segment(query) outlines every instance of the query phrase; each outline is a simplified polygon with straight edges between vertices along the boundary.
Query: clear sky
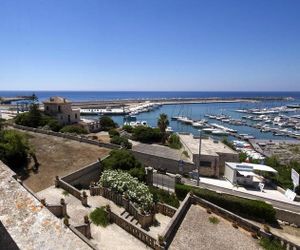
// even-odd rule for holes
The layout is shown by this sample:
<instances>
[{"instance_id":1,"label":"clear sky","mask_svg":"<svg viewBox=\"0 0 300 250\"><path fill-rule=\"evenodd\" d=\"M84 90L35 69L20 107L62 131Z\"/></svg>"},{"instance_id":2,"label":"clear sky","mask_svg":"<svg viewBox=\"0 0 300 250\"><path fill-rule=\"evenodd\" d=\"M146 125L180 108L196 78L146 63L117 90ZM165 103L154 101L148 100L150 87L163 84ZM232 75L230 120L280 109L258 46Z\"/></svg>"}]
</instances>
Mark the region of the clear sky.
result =
<instances>
[{"instance_id":1,"label":"clear sky","mask_svg":"<svg viewBox=\"0 0 300 250\"><path fill-rule=\"evenodd\" d=\"M300 91L300 0L147 0L68 0L0 0L0 90L167 90L230 91L264 90L281 91Z\"/></svg>"}]
</instances>

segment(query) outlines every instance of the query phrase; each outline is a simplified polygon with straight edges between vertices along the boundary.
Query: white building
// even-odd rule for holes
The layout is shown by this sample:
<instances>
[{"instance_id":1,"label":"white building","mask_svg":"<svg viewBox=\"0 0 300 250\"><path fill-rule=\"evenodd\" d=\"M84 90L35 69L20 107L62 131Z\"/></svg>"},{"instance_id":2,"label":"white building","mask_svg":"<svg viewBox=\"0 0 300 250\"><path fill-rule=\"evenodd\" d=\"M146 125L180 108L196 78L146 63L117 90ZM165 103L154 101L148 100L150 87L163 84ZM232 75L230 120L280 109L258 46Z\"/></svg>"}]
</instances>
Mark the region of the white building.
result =
<instances>
[{"instance_id":1,"label":"white building","mask_svg":"<svg viewBox=\"0 0 300 250\"><path fill-rule=\"evenodd\" d=\"M259 172L270 172L276 174L277 172L276 170L269 166L260 164L247 163L225 162L225 168L224 177L233 184L235 185L237 184L249 186L257 186L258 184L259 183L263 181L263 177L256 173Z\"/></svg>"}]
</instances>

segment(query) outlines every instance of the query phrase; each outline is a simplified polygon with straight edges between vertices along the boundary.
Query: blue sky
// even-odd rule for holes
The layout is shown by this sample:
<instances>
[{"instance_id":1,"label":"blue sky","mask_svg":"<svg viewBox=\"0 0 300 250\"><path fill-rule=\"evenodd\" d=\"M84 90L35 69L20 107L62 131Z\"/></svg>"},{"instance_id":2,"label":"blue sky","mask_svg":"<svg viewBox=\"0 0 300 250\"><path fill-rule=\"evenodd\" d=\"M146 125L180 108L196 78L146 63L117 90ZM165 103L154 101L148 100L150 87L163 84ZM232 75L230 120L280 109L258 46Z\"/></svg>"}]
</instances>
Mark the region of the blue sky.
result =
<instances>
[{"instance_id":1,"label":"blue sky","mask_svg":"<svg viewBox=\"0 0 300 250\"><path fill-rule=\"evenodd\" d=\"M284 91L300 91L300 0L294 0L157 0L68 0L25 0L0 0L0 90L151 90L178 91L182 90L193 91L257 91L261 90Z\"/></svg>"}]
</instances>

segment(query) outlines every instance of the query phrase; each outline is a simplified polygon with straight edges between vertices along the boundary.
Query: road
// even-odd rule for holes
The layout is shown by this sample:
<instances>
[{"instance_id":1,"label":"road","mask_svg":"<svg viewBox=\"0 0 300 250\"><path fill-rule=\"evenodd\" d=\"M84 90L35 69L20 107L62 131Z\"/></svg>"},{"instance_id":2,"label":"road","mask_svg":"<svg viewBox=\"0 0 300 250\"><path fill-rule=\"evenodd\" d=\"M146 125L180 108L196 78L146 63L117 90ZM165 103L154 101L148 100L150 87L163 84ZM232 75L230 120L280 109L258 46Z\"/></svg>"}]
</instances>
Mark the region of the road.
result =
<instances>
[{"instance_id":1,"label":"road","mask_svg":"<svg viewBox=\"0 0 300 250\"><path fill-rule=\"evenodd\" d=\"M290 212L300 213L300 203L299 205L285 202L283 202L276 200L263 197L261 197L247 193L223 187L213 185L205 183L201 183L201 180L199 186L199 187L209 189L215 191L224 193L244 198L259 200L265 201L270 203L271 204L275 207L280 209L287 210L292 211ZM195 182L191 181L191 180L186 178L182 178L185 184L186 184L197 187Z\"/></svg>"}]
</instances>

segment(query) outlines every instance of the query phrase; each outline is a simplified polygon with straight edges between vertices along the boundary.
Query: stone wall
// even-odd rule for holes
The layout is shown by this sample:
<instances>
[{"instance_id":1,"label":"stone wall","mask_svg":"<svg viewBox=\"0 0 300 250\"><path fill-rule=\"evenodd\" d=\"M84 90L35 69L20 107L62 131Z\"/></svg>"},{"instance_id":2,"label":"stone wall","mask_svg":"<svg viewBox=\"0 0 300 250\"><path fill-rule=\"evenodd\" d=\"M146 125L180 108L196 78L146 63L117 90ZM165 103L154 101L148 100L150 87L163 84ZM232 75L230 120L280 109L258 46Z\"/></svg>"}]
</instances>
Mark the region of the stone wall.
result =
<instances>
[{"instance_id":1,"label":"stone wall","mask_svg":"<svg viewBox=\"0 0 300 250\"><path fill-rule=\"evenodd\" d=\"M154 222L154 214L150 213L151 214L141 214L137 208L127 199L125 199L122 195L104 187L91 185L90 188L90 194L91 196L100 195L112 201L116 204L120 206L123 206L125 210L135 218L143 228L147 228L151 226Z\"/></svg>"},{"instance_id":2,"label":"stone wall","mask_svg":"<svg viewBox=\"0 0 300 250\"><path fill-rule=\"evenodd\" d=\"M156 213L160 213L169 217L173 217L176 212L177 209L173 207L166 204L165 204L158 202L155 207L155 209Z\"/></svg>"},{"instance_id":3,"label":"stone wall","mask_svg":"<svg viewBox=\"0 0 300 250\"><path fill-rule=\"evenodd\" d=\"M104 147L112 149L116 149L120 148L120 146L113 144L101 142L97 140L95 140L89 139L84 136L69 134L57 132L35 128L25 126L14 124L13 127L19 129L33 132L38 133L55 136L63 138L66 138L71 140L75 140L75 141L87 143L101 147Z\"/></svg>"},{"instance_id":4,"label":"stone wall","mask_svg":"<svg viewBox=\"0 0 300 250\"><path fill-rule=\"evenodd\" d=\"M171 220L163 232L161 236L163 241L164 241L163 244L167 249L168 247L172 241L182 221L190 207L191 203L190 193L189 192L173 216Z\"/></svg>"},{"instance_id":5,"label":"stone wall","mask_svg":"<svg viewBox=\"0 0 300 250\"><path fill-rule=\"evenodd\" d=\"M118 215L114 213L110 210L108 210L108 211L110 222L115 223L122 228L132 235L137 238L143 242L148 246L154 249L157 249L157 240L148 234L147 231L144 230L135 226L134 224L124 219Z\"/></svg>"},{"instance_id":6,"label":"stone wall","mask_svg":"<svg viewBox=\"0 0 300 250\"><path fill-rule=\"evenodd\" d=\"M141 152L139 152L132 150L133 155L142 163L147 166L151 166L155 169L161 169L159 168L167 169L167 173L168 172L175 174L179 173L179 168L179 162L175 160L158 156L146 154ZM196 169L196 167L193 163L185 162L184 163L183 168L183 172L180 172L181 173L187 173L187 174L195 169ZM204 175L206 172L205 170L202 174Z\"/></svg>"},{"instance_id":7,"label":"stone wall","mask_svg":"<svg viewBox=\"0 0 300 250\"><path fill-rule=\"evenodd\" d=\"M80 169L69 174L63 177L61 177L62 180L68 183L73 186L80 186L85 189L88 189L91 182L98 182L100 178L101 170L101 161L106 158L104 158L99 161L97 161Z\"/></svg>"},{"instance_id":8,"label":"stone wall","mask_svg":"<svg viewBox=\"0 0 300 250\"><path fill-rule=\"evenodd\" d=\"M300 214L285 210L276 208L274 208L276 211L276 218L279 220L287 222L291 224L296 224L294 225L300 226Z\"/></svg>"}]
</instances>

